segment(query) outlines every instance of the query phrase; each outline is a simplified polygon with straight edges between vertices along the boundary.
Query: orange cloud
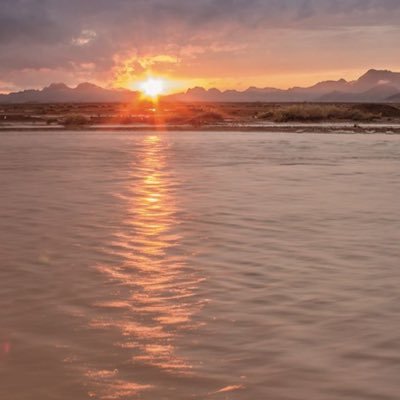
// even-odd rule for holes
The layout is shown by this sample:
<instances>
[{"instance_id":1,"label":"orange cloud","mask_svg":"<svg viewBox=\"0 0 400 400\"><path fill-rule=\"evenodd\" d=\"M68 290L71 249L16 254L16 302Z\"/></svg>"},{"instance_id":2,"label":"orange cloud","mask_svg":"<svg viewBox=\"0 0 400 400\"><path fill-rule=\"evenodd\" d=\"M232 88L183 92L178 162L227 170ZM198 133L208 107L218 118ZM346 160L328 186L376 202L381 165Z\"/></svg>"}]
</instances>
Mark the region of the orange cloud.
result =
<instances>
[{"instance_id":1,"label":"orange cloud","mask_svg":"<svg viewBox=\"0 0 400 400\"><path fill-rule=\"evenodd\" d=\"M164 76L169 74L174 66L180 63L180 59L176 56L167 54L156 54L154 55L150 54L142 56L136 54L130 55L116 55L114 58L115 66L112 72L112 86L117 87L123 87L132 88L134 84L141 80L147 76Z\"/></svg>"}]
</instances>

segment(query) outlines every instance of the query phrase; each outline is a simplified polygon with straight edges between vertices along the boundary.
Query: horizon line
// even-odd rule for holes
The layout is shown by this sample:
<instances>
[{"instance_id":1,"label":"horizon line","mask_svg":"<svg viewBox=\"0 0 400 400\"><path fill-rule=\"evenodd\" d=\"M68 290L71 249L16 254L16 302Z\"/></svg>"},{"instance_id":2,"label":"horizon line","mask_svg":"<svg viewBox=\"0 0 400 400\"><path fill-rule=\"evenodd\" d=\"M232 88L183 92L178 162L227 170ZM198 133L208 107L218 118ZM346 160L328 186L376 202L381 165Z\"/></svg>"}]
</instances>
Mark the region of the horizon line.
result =
<instances>
[{"instance_id":1,"label":"horizon line","mask_svg":"<svg viewBox=\"0 0 400 400\"><path fill-rule=\"evenodd\" d=\"M202 85L187 86L185 89L160 95L160 97L165 97L182 94L186 94L188 91L196 89L202 89L206 91L215 90L223 93L231 91L235 91L239 93L243 93L251 89L264 90L269 89L274 90L287 91L300 88L305 89L310 88L318 84L328 82L343 82L350 83L357 82L357 80L369 73L373 73L375 72L400 74L400 71L396 71L386 68L369 68L356 79L348 79L343 77L335 79L318 80L311 84L306 86L296 85L292 85L285 88L277 86L251 85L243 89L235 88L221 88L217 86L208 85L200 86ZM64 86L71 90L75 90L84 85L91 85L106 90L125 91L133 93L140 93L140 90L138 90L131 88L119 86L105 85L88 80L89 81L83 81L78 83L70 84L63 82L51 82L41 87L27 87L15 90L0 92L0 96L6 96L15 93L19 93L27 91L42 91L53 86Z\"/></svg>"}]
</instances>

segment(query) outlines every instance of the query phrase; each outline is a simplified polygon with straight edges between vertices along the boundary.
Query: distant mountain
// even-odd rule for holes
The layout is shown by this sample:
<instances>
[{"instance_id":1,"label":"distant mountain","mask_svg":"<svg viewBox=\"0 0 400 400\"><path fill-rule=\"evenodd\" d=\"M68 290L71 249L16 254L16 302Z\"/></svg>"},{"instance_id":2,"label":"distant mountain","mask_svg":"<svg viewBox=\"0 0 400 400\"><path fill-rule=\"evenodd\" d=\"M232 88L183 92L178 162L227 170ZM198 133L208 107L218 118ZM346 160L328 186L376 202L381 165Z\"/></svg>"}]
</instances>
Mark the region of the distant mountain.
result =
<instances>
[{"instance_id":1,"label":"distant mountain","mask_svg":"<svg viewBox=\"0 0 400 400\"><path fill-rule=\"evenodd\" d=\"M319 101L324 102L383 102L388 100L392 96L399 92L399 88L390 85L382 84L373 87L367 90L362 92L347 91L337 91L330 93L324 95L319 98Z\"/></svg>"},{"instance_id":2,"label":"distant mountain","mask_svg":"<svg viewBox=\"0 0 400 400\"><path fill-rule=\"evenodd\" d=\"M0 103L79 103L102 102L126 102L138 99L138 92L134 92L126 89L105 89L90 83L81 83L75 88L71 88L62 83L55 83L41 90L27 90L19 92L11 93L7 95L0 95Z\"/></svg>"},{"instance_id":3,"label":"distant mountain","mask_svg":"<svg viewBox=\"0 0 400 400\"><path fill-rule=\"evenodd\" d=\"M362 102L366 103L383 102L400 102L400 73L383 70L377 70L371 69L358 79L350 82L343 79L320 82L310 87L303 88L299 87L294 87L286 90L267 87L263 88L251 87L244 91L230 90L223 91L213 88L208 90L201 87L191 88L184 93L180 93L163 97L168 101L197 102ZM62 83L50 85L41 90L27 90L6 95L0 95L0 103L21 103L102 102L130 102L138 99L140 93L124 89L105 89L90 83L82 83L73 89Z\"/></svg>"},{"instance_id":4,"label":"distant mountain","mask_svg":"<svg viewBox=\"0 0 400 400\"><path fill-rule=\"evenodd\" d=\"M371 69L357 80L349 82L343 79L335 81L325 81L306 88L296 87L285 90L272 88L259 88L251 87L244 91L227 90L222 92L216 89L211 89L207 90L200 87L190 89L185 93L178 94L166 97L170 100L177 101L190 101L251 102L302 102L306 101L325 102L384 102L400 92L400 73L393 72L384 70L382 71Z\"/></svg>"},{"instance_id":5,"label":"distant mountain","mask_svg":"<svg viewBox=\"0 0 400 400\"><path fill-rule=\"evenodd\" d=\"M391 97L400 92L400 73L388 71L380 71L372 69L355 81L350 82L341 89L333 91L320 96L319 101L333 102L381 102L386 101Z\"/></svg>"},{"instance_id":6,"label":"distant mountain","mask_svg":"<svg viewBox=\"0 0 400 400\"><path fill-rule=\"evenodd\" d=\"M400 103L400 92L397 94L392 96L387 99L389 103L390 102L395 103Z\"/></svg>"},{"instance_id":7,"label":"distant mountain","mask_svg":"<svg viewBox=\"0 0 400 400\"><path fill-rule=\"evenodd\" d=\"M396 87L400 89L400 72L393 72L386 70L379 70L371 69L357 80L351 83L351 86L354 91L359 92L366 91L374 87L383 85Z\"/></svg>"}]
</instances>

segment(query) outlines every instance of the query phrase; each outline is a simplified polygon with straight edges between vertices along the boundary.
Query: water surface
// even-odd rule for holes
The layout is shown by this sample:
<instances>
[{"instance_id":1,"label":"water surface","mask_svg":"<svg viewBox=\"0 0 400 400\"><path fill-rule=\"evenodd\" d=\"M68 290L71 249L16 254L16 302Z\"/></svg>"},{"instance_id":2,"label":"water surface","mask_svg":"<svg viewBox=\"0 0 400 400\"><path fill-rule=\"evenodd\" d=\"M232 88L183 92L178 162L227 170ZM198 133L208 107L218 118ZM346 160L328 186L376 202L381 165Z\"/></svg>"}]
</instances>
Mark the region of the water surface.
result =
<instances>
[{"instance_id":1,"label":"water surface","mask_svg":"<svg viewBox=\"0 0 400 400\"><path fill-rule=\"evenodd\" d=\"M0 398L10 400L131 399L156 400L219 399L291 400L398 399L400 368L400 137L379 135L309 135L254 133L171 132L135 133L1 133L0 134Z\"/></svg>"}]
</instances>

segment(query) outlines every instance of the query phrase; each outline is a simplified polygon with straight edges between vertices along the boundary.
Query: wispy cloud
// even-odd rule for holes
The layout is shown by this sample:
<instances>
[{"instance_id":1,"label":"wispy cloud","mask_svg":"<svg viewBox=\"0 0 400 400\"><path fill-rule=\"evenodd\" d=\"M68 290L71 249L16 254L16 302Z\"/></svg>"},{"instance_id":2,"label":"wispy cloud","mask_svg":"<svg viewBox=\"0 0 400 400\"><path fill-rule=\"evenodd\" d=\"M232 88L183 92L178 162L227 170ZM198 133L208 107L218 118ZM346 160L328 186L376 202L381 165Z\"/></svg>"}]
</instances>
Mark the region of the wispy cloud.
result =
<instances>
[{"instance_id":1,"label":"wispy cloud","mask_svg":"<svg viewBox=\"0 0 400 400\"><path fill-rule=\"evenodd\" d=\"M80 46L84 46L89 44L95 39L97 35L95 31L84 29L80 34L80 35L72 39L72 43L75 45Z\"/></svg>"}]
</instances>

